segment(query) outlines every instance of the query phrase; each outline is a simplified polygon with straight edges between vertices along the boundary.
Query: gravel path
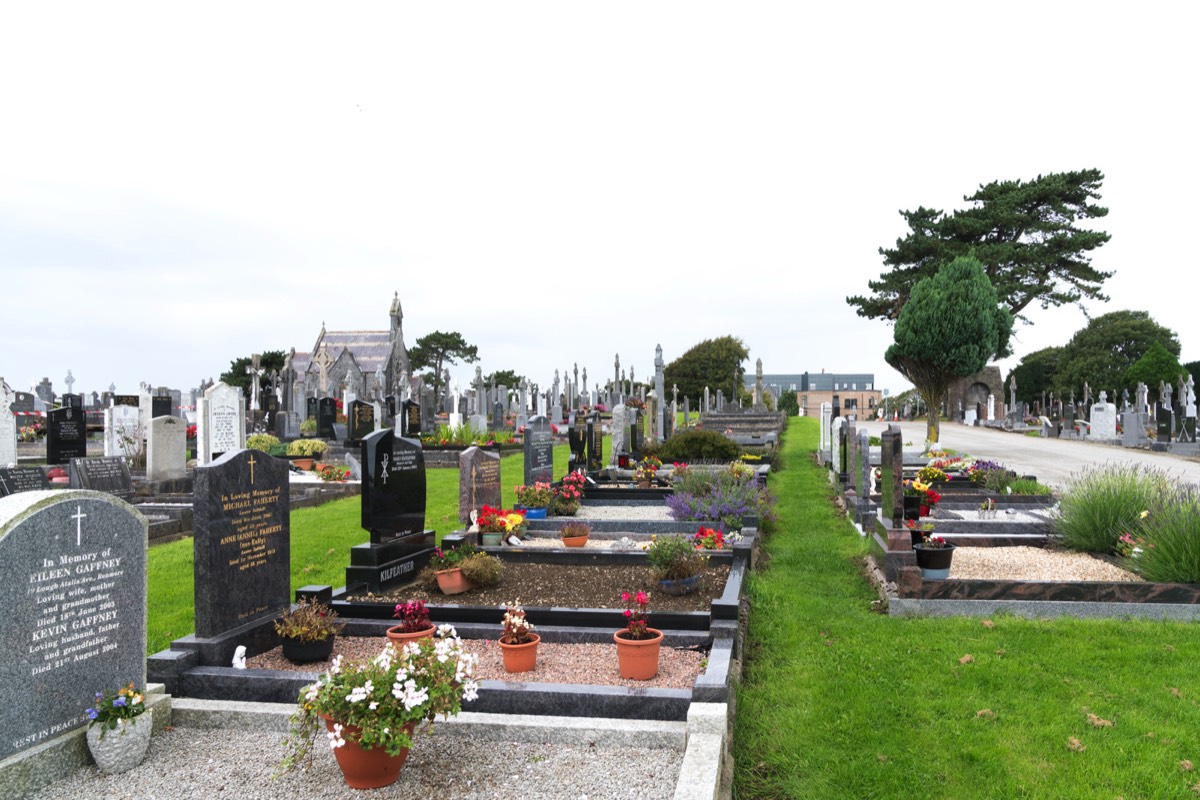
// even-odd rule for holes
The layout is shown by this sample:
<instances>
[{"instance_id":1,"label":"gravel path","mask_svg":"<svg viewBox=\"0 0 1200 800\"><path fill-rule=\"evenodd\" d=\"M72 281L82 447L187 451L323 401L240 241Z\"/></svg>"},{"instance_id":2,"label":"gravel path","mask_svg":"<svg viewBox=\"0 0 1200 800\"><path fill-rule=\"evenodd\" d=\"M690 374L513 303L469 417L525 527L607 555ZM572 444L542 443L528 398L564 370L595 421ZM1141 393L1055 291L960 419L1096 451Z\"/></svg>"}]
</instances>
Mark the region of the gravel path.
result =
<instances>
[{"instance_id":1,"label":"gravel path","mask_svg":"<svg viewBox=\"0 0 1200 800\"><path fill-rule=\"evenodd\" d=\"M123 775L105 776L90 766L34 795L37 800L79 800L93 797L108 800L210 800L227 797L236 800L343 800L371 798L438 800L468 800L499 799L524 800L672 798L682 759L682 752L668 749L638 751L632 760L624 750L574 745L476 740L441 724L429 735L418 735L396 784L377 790L355 790L345 786L331 751L318 740L312 767L271 779L283 752L283 734L179 728L154 736L144 764Z\"/></svg>"},{"instance_id":2,"label":"gravel path","mask_svg":"<svg viewBox=\"0 0 1200 800\"><path fill-rule=\"evenodd\" d=\"M648 682L620 678L617 669L615 644L560 644L542 641L539 645L536 667L533 671L524 673L509 673L505 671L499 646L494 640L464 639L465 650L479 656L475 672L476 680L622 686L630 688L690 688L702 671L706 653L663 647L660 652L658 676ZM384 640L377 637L337 637L334 655L342 654L345 659L360 660L375 657L382 648ZM328 662L296 666L283 657L280 647L247 660L247 667L254 669L301 670L319 672L327 668Z\"/></svg>"},{"instance_id":3,"label":"gravel path","mask_svg":"<svg viewBox=\"0 0 1200 800\"><path fill-rule=\"evenodd\" d=\"M626 505L582 505L574 518L582 520L608 520L673 521L665 502L658 504ZM557 517L554 519L566 519Z\"/></svg>"},{"instance_id":4,"label":"gravel path","mask_svg":"<svg viewBox=\"0 0 1200 800\"><path fill-rule=\"evenodd\" d=\"M1019 546L1015 547L956 547L951 566L950 577L960 579L1020 580L1031 581L1095 581L1120 582L1141 581L1140 577L1108 562L1083 553L1049 550L1035 547Z\"/></svg>"}]
</instances>

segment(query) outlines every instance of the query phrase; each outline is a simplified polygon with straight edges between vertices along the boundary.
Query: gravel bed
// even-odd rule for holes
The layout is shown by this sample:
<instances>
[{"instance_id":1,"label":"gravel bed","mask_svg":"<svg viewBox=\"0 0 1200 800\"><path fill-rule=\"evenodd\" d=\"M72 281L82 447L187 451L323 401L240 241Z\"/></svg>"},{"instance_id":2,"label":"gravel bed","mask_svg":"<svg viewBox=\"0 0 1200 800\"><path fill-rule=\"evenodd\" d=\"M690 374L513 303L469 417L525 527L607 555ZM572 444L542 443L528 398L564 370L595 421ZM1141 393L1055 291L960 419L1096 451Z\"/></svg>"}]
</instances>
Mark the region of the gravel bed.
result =
<instances>
[{"instance_id":1,"label":"gravel bed","mask_svg":"<svg viewBox=\"0 0 1200 800\"><path fill-rule=\"evenodd\" d=\"M675 750L638 751L634 760L623 750L578 745L474 740L470 735L451 732L452 725L435 726L430 735L418 735L395 785L376 790L355 790L345 786L331 750L318 739L312 767L271 778L284 752L282 734L178 728L153 736L144 764L129 772L107 777L93 767L84 768L34 795L37 800L79 800L84 797L111 800L209 800L226 797L242 800L344 800L370 798L453 800L513 799L526 800L672 798L683 755Z\"/></svg>"},{"instance_id":2,"label":"gravel bed","mask_svg":"<svg viewBox=\"0 0 1200 800\"><path fill-rule=\"evenodd\" d=\"M1123 582L1141 581L1140 577L1115 565L1084 553L1050 550L1029 546L1007 547L960 547L955 548L950 573L950 578L965 579L1016 580L1037 581L1090 581Z\"/></svg>"},{"instance_id":3,"label":"gravel bed","mask_svg":"<svg viewBox=\"0 0 1200 800\"><path fill-rule=\"evenodd\" d=\"M658 504L632 505L582 505L574 518L584 520L627 520L674 521L665 502Z\"/></svg>"},{"instance_id":4,"label":"gravel bed","mask_svg":"<svg viewBox=\"0 0 1200 800\"><path fill-rule=\"evenodd\" d=\"M479 656L475 671L476 680L622 686L630 688L689 689L701 673L707 654L699 651L661 647L658 676L648 681L623 679L618 676L615 643L552 643L544 641L539 644L536 667L533 671L524 673L507 673L503 667L501 650L495 640L468 639L463 642L468 651ZM335 643L334 655L340 654L347 660L370 659L379 653L385 641L379 637L338 637ZM326 670L328 661L297 666L283 657L280 647L246 660L248 668L319 672Z\"/></svg>"},{"instance_id":5,"label":"gravel bed","mask_svg":"<svg viewBox=\"0 0 1200 800\"><path fill-rule=\"evenodd\" d=\"M643 550L649 547L650 543L649 536L639 541L628 539L625 544L620 544L622 539L597 538L593 532L583 547L589 549L622 549L631 550L638 549ZM547 537L529 536L523 540L522 547L543 548L565 548L558 536Z\"/></svg>"}]
</instances>

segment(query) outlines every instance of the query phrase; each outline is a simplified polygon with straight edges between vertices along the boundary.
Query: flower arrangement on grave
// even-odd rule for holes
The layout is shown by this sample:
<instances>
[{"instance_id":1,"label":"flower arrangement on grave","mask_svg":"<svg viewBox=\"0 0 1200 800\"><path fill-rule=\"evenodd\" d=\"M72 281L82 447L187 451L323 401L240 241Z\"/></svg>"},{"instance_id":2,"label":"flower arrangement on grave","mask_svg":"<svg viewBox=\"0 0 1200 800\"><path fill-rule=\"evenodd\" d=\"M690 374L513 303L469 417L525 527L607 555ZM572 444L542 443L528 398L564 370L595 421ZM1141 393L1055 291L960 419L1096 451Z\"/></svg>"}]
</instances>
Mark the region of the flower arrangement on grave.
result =
<instances>
[{"instance_id":1,"label":"flower arrangement on grave","mask_svg":"<svg viewBox=\"0 0 1200 800\"><path fill-rule=\"evenodd\" d=\"M925 533L932 532L935 528L934 523L930 522L919 523L915 520L910 519L905 521L906 527L910 530Z\"/></svg>"},{"instance_id":2,"label":"flower arrangement on grave","mask_svg":"<svg viewBox=\"0 0 1200 800\"><path fill-rule=\"evenodd\" d=\"M579 510L582 499L582 488L586 479L583 473L579 471L573 471L564 476L559 486L555 487L553 493L553 514L560 516L574 516Z\"/></svg>"},{"instance_id":3,"label":"flower arrangement on grave","mask_svg":"<svg viewBox=\"0 0 1200 800\"><path fill-rule=\"evenodd\" d=\"M949 476L940 468L933 466L927 466L919 469L916 476L918 480L925 484L931 484L935 481L946 481L950 480Z\"/></svg>"},{"instance_id":4,"label":"flower arrangement on grave","mask_svg":"<svg viewBox=\"0 0 1200 800\"><path fill-rule=\"evenodd\" d=\"M296 640L304 643L323 641L337 634L345 627L345 623L339 620L337 613L325 604L305 596L295 607L288 608L274 624L276 633L282 638Z\"/></svg>"},{"instance_id":5,"label":"flower arrangement on grave","mask_svg":"<svg viewBox=\"0 0 1200 800\"><path fill-rule=\"evenodd\" d=\"M429 611L422 600L411 599L406 602L396 605L393 616L401 621L396 627L399 632L407 634L424 631L432 627Z\"/></svg>"},{"instance_id":6,"label":"flower arrangement on grave","mask_svg":"<svg viewBox=\"0 0 1200 800\"><path fill-rule=\"evenodd\" d=\"M193 439L197 438L198 426L194 424L186 426L185 435L187 439Z\"/></svg>"},{"instance_id":7,"label":"flower arrangement on grave","mask_svg":"<svg viewBox=\"0 0 1200 800\"><path fill-rule=\"evenodd\" d=\"M756 473L755 469L747 464L739 460L731 463L729 466L729 471L736 481L743 483L747 482L755 477Z\"/></svg>"},{"instance_id":8,"label":"flower arrangement on grave","mask_svg":"<svg viewBox=\"0 0 1200 800\"><path fill-rule=\"evenodd\" d=\"M412 746L415 723L458 715L464 701L476 700L479 688L473 676L476 657L466 652L453 626L439 626L435 637L411 641L400 647L389 641L380 654L369 660L344 664L338 655L328 671L299 693L297 710L290 719L285 758L280 766L287 771L309 758L322 721L326 722L328 740L335 753L351 743L366 751L381 750L392 756L399 756Z\"/></svg>"},{"instance_id":9,"label":"flower arrangement on grave","mask_svg":"<svg viewBox=\"0 0 1200 800\"><path fill-rule=\"evenodd\" d=\"M523 511L500 509L484 505L478 515L476 522L478 529L481 533L515 533L519 536L524 529L525 521L525 515Z\"/></svg>"},{"instance_id":10,"label":"flower arrangement on grave","mask_svg":"<svg viewBox=\"0 0 1200 800\"><path fill-rule=\"evenodd\" d=\"M84 713L89 720L88 727L100 726L102 739L106 732L116 729L120 721L134 719L145 712L144 693L136 689L132 682L114 691L109 688L95 693L95 705Z\"/></svg>"},{"instance_id":11,"label":"flower arrangement on grave","mask_svg":"<svg viewBox=\"0 0 1200 800\"><path fill-rule=\"evenodd\" d=\"M318 464L315 471L322 481L333 482L341 482L347 480L350 473L349 467L339 465L327 464Z\"/></svg>"},{"instance_id":12,"label":"flower arrangement on grave","mask_svg":"<svg viewBox=\"0 0 1200 800\"><path fill-rule=\"evenodd\" d=\"M646 551L648 561L654 572L657 579L661 581L673 581L691 578L702 573L708 560L707 556L693 544L692 540L681 535L659 536L655 535Z\"/></svg>"},{"instance_id":13,"label":"flower arrangement on grave","mask_svg":"<svg viewBox=\"0 0 1200 800\"><path fill-rule=\"evenodd\" d=\"M642 590L632 593L625 591L620 596L625 607L623 614L626 621L625 638L637 640L646 638L650 636L648 622L650 596Z\"/></svg>"},{"instance_id":14,"label":"flower arrangement on grave","mask_svg":"<svg viewBox=\"0 0 1200 800\"><path fill-rule=\"evenodd\" d=\"M725 540L723 532L717 529L701 527L696 534L692 535L692 541L696 549L701 550L719 550L723 548L725 544Z\"/></svg>"},{"instance_id":15,"label":"flower arrangement on grave","mask_svg":"<svg viewBox=\"0 0 1200 800\"><path fill-rule=\"evenodd\" d=\"M37 440L38 436L35 426L21 426L18 431L18 441L23 442L32 442Z\"/></svg>"},{"instance_id":16,"label":"flower arrangement on grave","mask_svg":"<svg viewBox=\"0 0 1200 800\"><path fill-rule=\"evenodd\" d=\"M472 543L466 542L460 545L444 549L440 547L435 549L429 563L436 570L444 570L458 567L468 557L476 551Z\"/></svg>"},{"instance_id":17,"label":"flower arrangement on grave","mask_svg":"<svg viewBox=\"0 0 1200 800\"><path fill-rule=\"evenodd\" d=\"M943 549L949 547L948 543L943 537L934 535L926 535L919 546L928 549Z\"/></svg>"},{"instance_id":18,"label":"flower arrangement on grave","mask_svg":"<svg viewBox=\"0 0 1200 800\"><path fill-rule=\"evenodd\" d=\"M523 484L515 487L516 501L519 505L529 508L548 508L553 500L554 495L550 482L535 482L531 487Z\"/></svg>"},{"instance_id":19,"label":"flower arrangement on grave","mask_svg":"<svg viewBox=\"0 0 1200 800\"><path fill-rule=\"evenodd\" d=\"M655 480L658 472L662 465L661 460L653 456L645 456L639 461L634 474L634 480L637 482L645 482Z\"/></svg>"},{"instance_id":20,"label":"flower arrangement on grave","mask_svg":"<svg viewBox=\"0 0 1200 800\"><path fill-rule=\"evenodd\" d=\"M499 641L509 644L523 644L532 641L534 634L532 634L532 625L528 622L525 612L519 600L503 605L505 612L502 622L502 634Z\"/></svg>"}]
</instances>

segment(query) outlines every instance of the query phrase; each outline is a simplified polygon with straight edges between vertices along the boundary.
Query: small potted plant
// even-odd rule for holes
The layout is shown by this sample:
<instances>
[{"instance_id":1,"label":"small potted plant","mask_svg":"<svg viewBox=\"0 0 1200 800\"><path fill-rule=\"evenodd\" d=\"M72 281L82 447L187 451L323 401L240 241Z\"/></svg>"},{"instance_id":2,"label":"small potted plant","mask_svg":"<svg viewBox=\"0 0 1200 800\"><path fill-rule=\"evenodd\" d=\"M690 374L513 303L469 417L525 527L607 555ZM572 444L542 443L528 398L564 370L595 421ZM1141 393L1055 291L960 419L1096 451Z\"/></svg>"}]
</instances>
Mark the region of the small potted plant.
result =
<instances>
[{"instance_id":1,"label":"small potted plant","mask_svg":"<svg viewBox=\"0 0 1200 800\"><path fill-rule=\"evenodd\" d=\"M310 470L314 468L315 458L323 455L328 447L327 443L318 439L299 439L291 442L287 445L286 454L297 468L304 470Z\"/></svg>"},{"instance_id":2,"label":"small potted plant","mask_svg":"<svg viewBox=\"0 0 1200 800\"><path fill-rule=\"evenodd\" d=\"M915 520L920 518L920 508L927 486L916 480L904 480L903 485L903 514L905 520Z\"/></svg>"},{"instance_id":3,"label":"small potted plant","mask_svg":"<svg viewBox=\"0 0 1200 800\"><path fill-rule=\"evenodd\" d=\"M642 591L631 593L627 591L620 596L625 607L623 614L627 626L613 634L617 649L620 678L639 680L650 680L657 675L660 648L663 638L663 632L648 626L649 595Z\"/></svg>"},{"instance_id":4,"label":"small potted plant","mask_svg":"<svg viewBox=\"0 0 1200 800\"><path fill-rule=\"evenodd\" d=\"M584 547L586 544L590 535L591 529L590 524L580 521L567 523L560 528L559 533L562 544L567 547Z\"/></svg>"},{"instance_id":5,"label":"small potted plant","mask_svg":"<svg viewBox=\"0 0 1200 800\"><path fill-rule=\"evenodd\" d=\"M579 510L583 496L582 489L586 479L583 473L579 471L573 471L564 476L559 486L554 489L552 504L553 513L557 516L574 516Z\"/></svg>"},{"instance_id":6,"label":"small potted plant","mask_svg":"<svg viewBox=\"0 0 1200 800\"><path fill-rule=\"evenodd\" d=\"M634 474L634 481L640 486L644 488L648 488L652 486L656 480L657 472L662 465L661 460L653 456L645 456L639 462Z\"/></svg>"},{"instance_id":7,"label":"small potted plant","mask_svg":"<svg viewBox=\"0 0 1200 800\"><path fill-rule=\"evenodd\" d=\"M282 769L291 769L307 759L323 722L346 784L353 788L377 788L395 783L412 743L416 723L458 715L463 702L477 699L478 686L472 675L476 658L466 652L454 629L446 624L438 630L438 639L426 638L400 647L389 641L378 656L365 661L342 664L339 656L328 671L299 694L297 711L291 718Z\"/></svg>"},{"instance_id":8,"label":"small potted plant","mask_svg":"<svg viewBox=\"0 0 1200 800\"><path fill-rule=\"evenodd\" d=\"M299 430L302 437L315 437L318 429L318 424L316 418L307 418L300 423Z\"/></svg>"},{"instance_id":9,"label":"small potted plant","mask_svg":"<svg viewBox=\"0 0 1200 800\"><path fill-rule=\"evenodd\" d=\"M526 519L545 519L548 508L553 501L553 491L551 485L546 482L535 482L532 486L520 485L515 488L517 507L518 511L524 507Z\"/></svg>"},{"instance_id":10,"label":"small potted plant","mask_svg":"<svg viewBox=\"0 0 1200 800\"><path fill-rule=\"evenodd\" d=\"M500 509L484 505L475 519L483 546L500 546L509 535L515 535L520 538L525 528L525 511Z\"/></svg>"},{"instance_id":11,"label":"small potted plant","mask_svg":"<svg viewBox=\"0 0 1200 800\"><path fill-rule=\"evenodd\" d=\"M305 597L298 604L285 610L280 618L274 622L276 633L280 636L283 655L291 661L297 663L327 660L331 655L337 633L344 629L345 623L338 620L337 614L324 603Z\"/></svg>"},{"instance_id":12,"label":"small potted plant","mask_svg":"<svg viewBox=\"0 0 1200 800\"><path fill-rule=\"evenodd\" d=\"M99 769L108 774L123 773L137 766L143 761L149 743L152 726L152 714L148 713L144 701L144 692L135 689L134 684L130 683L115 691L107 690L95 693L95 705L85 712L89 721L86 736L87 745Z\"/></svg>"},{"instance_id":13,"label":"small potted plant","mask_svg":"<svg viewBox=\"0 0 1200 800\"><path fill-rule=\"evenodd\" d=\"M655 535L646 551L648 561L662 590L672 595L681 595L690 593L699 587L708 558L693 542L681 535L661 536Z\"/></svg>"},{"instance_id":14,"label":"small potted plant","mask_svg":"<svg viewBox=\"0 0 1200 800\"><path fill-rule=\"evenodd\" d=\"M904 525L909 529L911 538L911 543L914 547L919 544L924 540L926 534L931 533L934 529L934 525L932 522L920 523L915 520L906 520Z\"/></svg>"},{"instance_id":15,"label":"small potted plant","mask_svg":"<svg viewBox=\"0 0 1200 800\"><path fill-rule=\"evenodd\" d=\"M528 621L524 610L518 600L504 606L505 612L502 622L503 632L499 640L503 656L503 661L506 671L512 673L532 671L536 666L537 647L541 637L532 631L532 626Z\"/></svg>"},{"instance_id":16,"label":"small potted plant","mask_svg":"<svg viewBox=\"0 0 1200 800\"><path fill-rule=\"evenodd\" d=\"M395 606L393 617L400 619L400 624L387 628L386 635L388 639L400 645L413 640L433 637L435 628L431 621L429 611L423 601L415 599L411 599L406 602Z\"/></svg>"},{"instance_id":17,"label":"small potted plant","mask_svg":"<svg viewBox=\"0 0 1200 800\"><path fill-rule=\"evenodd\" d=\"M930 534L924 536L922 542L914 546L918 566L921 570L923 578L933 580L945 580L948 576L955 546L949 543L942 537Z\"/></svg>"},{"instance_id":18,"label":"small potted plant","mask_svg":"<svg viewBox=\"0 0 1200 800\"><path fill-rule=\"evenodd\" d=\"M691 538L692 543L697 550L721 550L725 545L726 541L722 531L710 528L701 527Z\"/></svg>"},{"instance_id":19,"label":"small potted plant","mask_svg":"<svg viewBox=\"0 0 1200 800\"><path fill-rule=\"evenodd\" d=\"M474 546L469 543L465 543L461 545L444 549L436 547L429 563L434 569L440 591L444 594L450 595L459 594L470 590L473 586L463 573L461 565L463 561L475 552Z\"/></svg>"},{"instance_id":20,"label":"small potted plant","mask_svg":"<svg viewBox=\"0 0 1200 800\"><path fill-rule=\"evenodd\" d=\"M350 471L349 467L340 465L330 464L316 464L316 471L318 476L322 481L331 482L344 482L348 479Z\"/></svg>"}]
</instances>

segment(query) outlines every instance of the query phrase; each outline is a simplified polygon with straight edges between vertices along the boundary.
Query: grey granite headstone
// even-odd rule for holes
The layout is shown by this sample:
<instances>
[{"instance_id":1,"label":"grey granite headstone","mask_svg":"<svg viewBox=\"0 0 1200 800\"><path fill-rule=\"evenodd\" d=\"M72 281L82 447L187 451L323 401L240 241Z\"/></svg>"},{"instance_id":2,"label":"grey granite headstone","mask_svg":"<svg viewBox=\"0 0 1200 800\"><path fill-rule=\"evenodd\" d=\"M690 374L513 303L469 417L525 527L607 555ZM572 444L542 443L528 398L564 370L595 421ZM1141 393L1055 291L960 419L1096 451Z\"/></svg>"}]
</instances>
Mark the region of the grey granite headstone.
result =
<instances>
[{"instance_id":1,"label":"grey granite headstone","mask_svg":"<svg viewBox=\"0 0 1200 800\"><path fill-rule=\"evenodd\" d=\"M255 450L238 450L224 454L212 464L196 467L194 478L194 552L196 637L209 638L245 624L275 615L290 602L290 566L289 471L286 462Z\"/></svg>"},{"instance_id":2,"label":"grey granite headstone","mask_svg":"<svg viewBox=\"0 0 1200 800\"><path fill-rule=\"evenodd\" d=\"M70 489L85 489L107 493L127 501L132 500L134 494L131 475L126 460L120 457L102 457L98 458L80 458L72 459L68 471Z\"/></svg>"},{"instance_id":3,"label":"grey granite headstone","mask_svg":"<svg viewBox=\"0 0 1200 800\"><path fill-rule=\"evenodd\" d=\"M530 420L524 435L524 484L532 486L536 481L549 483L553 481L553 438L551 424L547 417L539 416Z\"/></svg>"},{"instance_id":4,"label":"grey granite headstone","mask_svg":"<svg viewBox=\"0 0 1200 800\"><path fill-rule=\"evenodd\" d=\"M173 416L158 416L151 421L147 435L147 458L146 462L147 480L158 481L174 480L186 477L186 425L180 418Z\"/></svg>"},{"instance_id":5,"label":"grey granite headstone","mask_svg":"<svg viewBox=\"0 0 1200 800\"><path fill-rule=\"evenodd\" d=\"M472 446L459 453L459 521L464 524L469 523L471 511L480 509L484 505L499 507L501 503L501 463L499 453L485 450Z\"/></svg>"},{"instance_id":6,"label":"grey granite headstone","mask_svg":"<svg viewBox=\"0 0 1200 800\"><path fill-rule=\"evenodd\" d=\"M617 466L619 454L626 450L626 407L619 402L613 409L610 425L611 447L609 466Z\"/></svg>"},{"instance_id":7,"label":"grey granite headstone","mask_svg":"<svg viewBox=\"0 0 1200 800\"><path fill-rule=\"evenodd\" d=\"M903 521L903 434L898 426L891 425L881 434L881 513L883 520L893 528L899 528Z\"/></svg>"},{"instance_id":8,"label":"grey granite headstone","mask_svg":"<svg viewBox=\"0 0 1200 800\"><path fill-rule=\"evenodd\" d=\"M0 642L5 656L0 662L0 686L6 687L6 700L0 707L0 723L5 733L0 739L0 759L86 724L83 711L94 704L94 692L127 684L145 685L147 567L147 521L129 505L113 497L92 491L29 491L0 499Z\"/></svg>"},{"instance_id":9,"label":"grey granite headstone","mask_svg":"<svg viewBox=\"0 0 1200 800\"><path fill-rule=\"evenodd\" d=\"M21 492L40 490L47 490L51 488L48 478L44 470L37 467L0 467L0 497Z\"/></svg>"}]
</instances>

